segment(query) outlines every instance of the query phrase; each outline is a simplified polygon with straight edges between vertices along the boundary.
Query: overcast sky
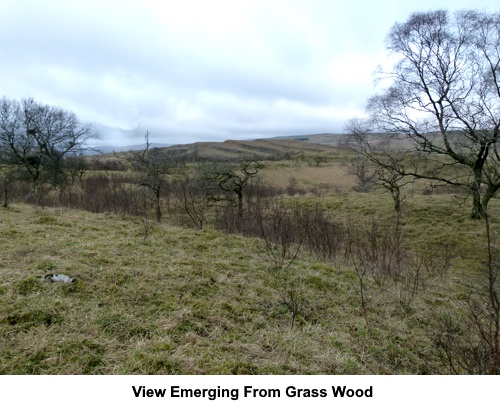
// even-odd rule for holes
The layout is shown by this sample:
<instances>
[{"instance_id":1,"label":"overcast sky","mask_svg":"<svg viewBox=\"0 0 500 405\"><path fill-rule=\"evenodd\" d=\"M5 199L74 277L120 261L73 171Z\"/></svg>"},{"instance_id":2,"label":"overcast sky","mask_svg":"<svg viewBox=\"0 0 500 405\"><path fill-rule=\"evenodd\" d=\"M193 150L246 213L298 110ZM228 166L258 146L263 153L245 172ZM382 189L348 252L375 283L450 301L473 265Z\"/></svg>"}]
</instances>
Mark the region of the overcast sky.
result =
<instances>
[{"instance_id":1,"label":"overcast sky","mask_svg":"<svg viewBox=\"0 0 500 405\"><path fill-rule=\"evenodd\" d=\"M329 0L276 1L160 0L0 0L0 95L13 99L27 97L74 111L80 119L114 128L113 132L103 131L101 143L119 145L142 143L144 130L149 129L153 142L170 143L188 143L198 141L236 139L342 131L345 121L353 116L362 114L367 98L378 90L373 84L373 72L379 64L390 67L384 44L385 37L395 21L404 21L410 13L441 8L452 10L472 8L493 12L498 9L492 0L421 0L417 1Z\"/></svg>"}]
</instances>

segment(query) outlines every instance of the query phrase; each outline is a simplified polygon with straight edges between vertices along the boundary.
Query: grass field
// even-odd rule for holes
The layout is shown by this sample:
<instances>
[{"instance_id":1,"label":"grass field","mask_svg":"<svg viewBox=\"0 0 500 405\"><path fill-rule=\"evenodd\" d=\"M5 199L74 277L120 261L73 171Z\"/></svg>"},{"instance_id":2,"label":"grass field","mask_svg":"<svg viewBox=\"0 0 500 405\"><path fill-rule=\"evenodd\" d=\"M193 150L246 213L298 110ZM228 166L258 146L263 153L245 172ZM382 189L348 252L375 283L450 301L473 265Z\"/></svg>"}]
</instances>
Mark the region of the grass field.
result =
<instances>
[{"instance_id":1,"label":"grass field","mask_svg":"<svg viewBox=\"0 0 500 405\"><path fill-rule=\"evenodd\" d=\"M485 281L486 243L484 222L469 219L470 206L452 194L425 195L407 187L400 223L404 246L428 258L439 255L443 245L453 246L454 255L446 274L428 274L418 282L418 294L413 295L406 284L386 283L383 287L370 277L364 278L362 299L359 274L346 260L321 260L304 248L287 271L274 269L262 240L222 232L209 225L200 230L177 226L179 211L166 212L165 220L146 235L140 218L59 208L43 208L17 203L0 210L0 374L431 374L450 373L449 365L439 355L438 337L447 318L455 322L452 330L463 344L477 344L477 339L470 336L466 299L471 285L480 285ZM367 232L373 221L391 226L395 220L390 196L378 190L367 193L353 192L354 178L346 173L346 152L327 152L327 161L315 166L306 158L270 162L260 174L264 181L285 189L291 183L305 192L287 200L325 208L331 217ZM41 276L58 272L77 279L71 284L45 282ZM493 236L498 228L499 201L494 199L490 205Z\"/></svg>"},{"instance_id":2,"label":"grass field","mask_svg":"<svg viewBox=\"0 0 500 405\"><path fill-rule=\"evenodd\" d=\"M222 234L212 229L193 230L165 225L157 226L152 237L144 241L140 224L128 218L59 209L37 209L23 204L0 211L1 242L0 329L0 373L39 373L62 374L102 373L111 374L146 373L300 374L375 373L426 373L447 372L432 354L433 316L453 309L454 296L461 293L452 282L433 280L408 311L399 304L397 289L380 293L375 285L368 284L370 329L367 329L361 308L356 276L351 269L319 261L304 253L286 274L272 270L259 240ZM71 284L51 283L39 280L42 275L56 272L66 274L79 280ZM300 309L292 329L290 311L285 303L291 290L296 292L300 300Z\"/></svg>"}]
</instances>

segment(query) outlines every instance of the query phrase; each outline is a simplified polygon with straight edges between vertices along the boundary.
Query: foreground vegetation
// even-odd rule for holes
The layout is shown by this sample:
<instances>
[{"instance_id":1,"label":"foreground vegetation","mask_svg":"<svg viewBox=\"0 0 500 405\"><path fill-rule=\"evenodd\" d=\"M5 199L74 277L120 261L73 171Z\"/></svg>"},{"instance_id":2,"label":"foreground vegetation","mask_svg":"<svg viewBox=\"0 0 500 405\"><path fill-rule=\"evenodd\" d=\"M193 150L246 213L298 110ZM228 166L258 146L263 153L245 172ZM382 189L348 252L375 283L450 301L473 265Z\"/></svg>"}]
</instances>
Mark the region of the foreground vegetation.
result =
<instances>
[{"instance_id":1,"label":"foreground vegetation","mask_svg":"<svg viewBox=\"0 0 500 405\"><path fill-rule=\"evenodd\" d=\"M148 373L272 374L445 373L453 372L441 347L452 331L463 344L477 345L476 338L466 329L468 282L480 279L482 260L477 250L484 246L484 232L479 223L468 218L466 208L458 220L464 232L456 235L462 245L478 257L456 257L447 274L434 274L420 280L418 295L400 283L377 284L376 279L368 276L362 280L364 297L361 297L359 271L340 260L320 260L303 249L288 270L279 270L270 259L263 240L220 232L210 226L197 230L161 223L145 236L143 223L138 218L54 208L36 208L21 203L0 210L1 265L0 306L0 373L39 374L105 373L110 374ZM406 226L417 244L432 236L436 223L414 222L425 210L417 197L408 211ZM348 197L320 198L324 204L347 205L358 213L383 211L380 202L374 205L370 196L356 193L357 207ZM63 284L40 281L47 273L62 273L78 279L75 283ZM435 197L426 216L445 211L451 202L449 196ZM442 235L454 231L443 218ZM386 203L386 213L390 213L390 200L382 198Z\"/></svg>"}]
</instances>

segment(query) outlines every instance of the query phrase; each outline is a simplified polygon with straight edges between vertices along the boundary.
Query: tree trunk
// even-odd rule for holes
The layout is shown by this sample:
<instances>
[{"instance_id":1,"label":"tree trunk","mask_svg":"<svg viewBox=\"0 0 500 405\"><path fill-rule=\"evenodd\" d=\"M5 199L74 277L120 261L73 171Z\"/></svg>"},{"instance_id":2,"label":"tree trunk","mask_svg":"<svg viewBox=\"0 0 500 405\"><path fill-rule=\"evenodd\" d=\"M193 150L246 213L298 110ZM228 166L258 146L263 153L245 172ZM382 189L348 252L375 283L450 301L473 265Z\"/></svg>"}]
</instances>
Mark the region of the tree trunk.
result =
<instances>
[{"instance_id":1,"label":"tree trunk","mask_svg":"<svg viewBox=\"0 0 500 405\"><path fill-rule=\"evenodd\" d=\"M485 190L483 195L481 195L481 190L477 187L473 187L472 191L473 195L473 209L471 215L472 219L484 219L487 213L487 210L490 199L492 198L500 187L500 182L498 185L496 184L491 185Z\"/></svg>"},{"instance_id":2,"label":"tree trunk","mask_svg":"<svg viewBox=\"0 0 500 405\"><path fill-rule=\"evenodd\" d=\"M238 216L240 220L243 220L243 214L244 216L243 209L243 196L241 192L237 192L238 198Z\"/></svg>"},{"instance_id":3,"label":"tree trunk","mask_svg":"<svg viewBox=\"0 0 500 405\"><path fill-rule=\"evenodd\" d=\"M161 205L161 197L160 190L156 190L155 192L156 202L156 219L159 224L161 221L162 216Z\"/></svg>"},{"instance_id":4,"label":"tree trunk","mask_svg":"<svg viewBox=\"0 0 500 405\"><path fill-rule=\"evenodd\" d=\"M481 194L482 171L482 167L476 166L474 169L474 181L471 185L471 188L473 200L473 207L471 215L471 219L484 219L489 198L483 197Z\"/></svg>"},{"instance_id":5,"label":"tree trunk","mask_svg":"<svg viewBox=\"0 0 500 405\"><path fill-rule=\"evenodd\" d=\"M39 205L36 203L38 203L36 194L37 192L37 184L36 180L33 179L30 184L30 186L28 194L28 202L32 204Z\"/></svg>"},{"instance_id":6,"label":"tree trunk","mask_svg":"<svg viewBox=\"0 0 500 405\"><path fill-rule=\"evenodd\" d=\"M481 199L480 191L478 190L473 190L473 208L471 214L471 218L474 219L481 219L485 217L485 214L486 206L482 198Z\"/></svg>"},{"instance_id":7,"label":"tree trunk","mask_svg":"<svg viewBox=\"0 0 500 405\"><path fill-rule=\"evenodd\" d=\"M399 213L401 210L401 198L399 189L392 191L392 195L394 203L394 208L397 213Z\"/></svg>"}]
</instances>

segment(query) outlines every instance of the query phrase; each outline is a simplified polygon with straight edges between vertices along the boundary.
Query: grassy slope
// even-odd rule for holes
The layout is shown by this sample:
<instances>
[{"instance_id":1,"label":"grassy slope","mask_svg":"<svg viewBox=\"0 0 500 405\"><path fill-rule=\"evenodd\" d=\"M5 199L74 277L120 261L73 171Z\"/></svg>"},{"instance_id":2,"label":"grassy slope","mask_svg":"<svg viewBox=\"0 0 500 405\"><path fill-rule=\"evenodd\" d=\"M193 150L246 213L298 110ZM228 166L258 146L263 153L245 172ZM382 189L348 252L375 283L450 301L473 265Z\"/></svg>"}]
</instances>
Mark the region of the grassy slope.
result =
<instances>
[{"instance_id":1,"label":"grassy slope","mask_svg":"<svg viewBox=\"0 0 500 405\"><path fill-rule=\"evenodd\" d=\"M262 159L280 154L288 153L293 154L306 153L315 154L328 153L335 150L330 146L309 142L304 142L292 139L259 139L250 141L246 140L229 140L222 142L200 142L189 144L175 145L164 149L174 152L187 154L189 156L196 152L197 156L212 159L228 159L251 158L257 156ZM105 154L100 158L105 160L115 158L112 154ZM115 154L118 156L124 156L127 152L122 152Z\"/></svg>"},{"instance_id":2,"label":"grassy slope","mask_svg":"<svg viewBox=\"0 0 500 405\"><path fill-rule=\"evenodd\" d=\"M297 182L298 186L302 187L307 191L316 188L326 191L334 191L345 192L352 190L352 186L355 185L354 179L347 172L347 164L349 156L346 152L333 150L333 152L326 152L321 155L326 157L328 161L317 166L313 163L308 162L311 154L305 154L304 162L298 159L294 162L288 161L282 161L272 162L258 174L267 182L283 188L287 187L292 179Z\"/></svg>"},{"instance_id":3,"label":"grassy slope","mask_svg":"<svg viewBox=\"0 0 500 405\"><path fill-rule=\"evenodd\" d=\"M141 226L131 220L77 211L39 210L19 204L12 209L0 211L0 373L111 373L116 374L127 373L260 373L419 373L440 371L431 354L430 344L432 311L445 310L454 294L436 280L414 303L415 310L405 311L397 302L397 292L380 295L376 287L369 285L369 310L370 328L367 332L359 302L354 273L341 267L325 264L305 255L285 274L272 271L260 241L225 235L210 229L198 231L163 225L156 228L153 238L143 243ZM301 312L292 330L290 312L283 303L290 285L296 287L302 302ZM40 282L39 277L50 272L58 272L79 278L77 283L64 285Z\"/></svg>"}]
</instances>

